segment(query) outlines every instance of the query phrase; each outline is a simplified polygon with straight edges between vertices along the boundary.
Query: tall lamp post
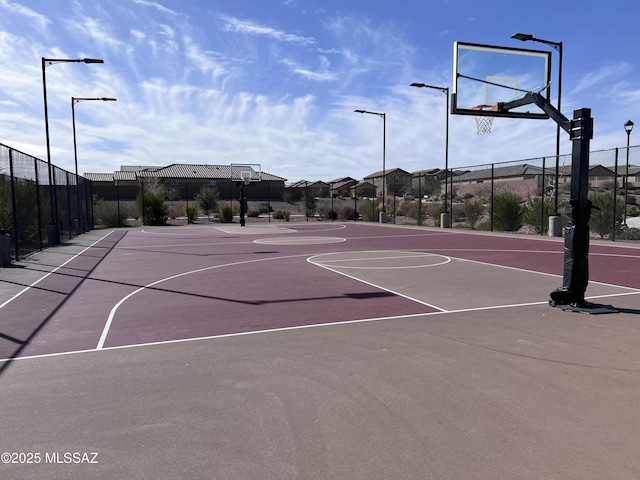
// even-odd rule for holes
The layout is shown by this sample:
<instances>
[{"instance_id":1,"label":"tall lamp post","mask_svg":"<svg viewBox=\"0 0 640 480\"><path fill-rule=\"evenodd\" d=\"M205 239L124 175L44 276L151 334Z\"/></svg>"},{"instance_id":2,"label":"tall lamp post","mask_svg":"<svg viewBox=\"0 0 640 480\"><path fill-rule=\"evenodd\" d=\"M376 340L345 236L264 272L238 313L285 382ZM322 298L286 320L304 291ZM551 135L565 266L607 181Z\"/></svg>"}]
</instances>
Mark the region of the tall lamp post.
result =
<instances>
[{"instance_id":1,"label":"tall lamp post","mask_svg":"<svg viewBox=\"0 0 640 480\"><path fill-rule=\"evenodd\" d=\"M73 136L74 157L75 165L76 194L77 202L77 210L79 223L78 228L82 228L82 232L87 230L84 224L84 219L80 212L81 212L80 196L79 191L79 177L77 151L76 133L75 118L75 104L82 101L115 101L118 99L104 97L98 98L76 97L71 97L72 118Z\"/></svg>"},{"instance_id":2,"label":"tall lamp post","mask_svg":"<svg viewBox=\"0 0 640 480\"><path fill-rule=\"evenodd\" d=\"M629 177L629 158L630 136L632 129L633 131L634 123L630 120L624 123L624 128L627 134L627 140L626 163L625 188L624 201L624 219L623 224L626 225L627 213L627 200Z\"/></svg>"},{"instance_id":3,"label":"tall lamp post","mask_svg":"<svg viewBox=\"0 0 640 480\"><path fill-rule=\"evenodd\" d=\"M50 59L42 57L41 62L43 89L45 125L47 160L49 182L50 204L50 223L48 227L48 242L50 246L60 244L60 233L58 229L56 198L55 192L53 171L51 161L48 115L46 83L46 75L45 71L46 67L58 63L84 63L88 64L101 63L105 62L101 59L94 59L90 58L78 59Z\"/></svg>"},{"instance_id":4,"label":"tall lamp post","mask_svg":"<svg viewBox=\"0 0 640 480\"><path fill-rule=\"evenodd\" d=\"M386 175L386 113L382 112L375 112L357 109L353 112L359 113L375 115L381 117L383 120L383 156L382 179L382 211L380 217L380 223L386 223L385 191Z\"/></svg>"},{"instance_id":5,"label":"tall lamp post","mask_svg":"<svg viewBox=\"0 0 640 480\"><path fill-rule=\"evenodd\" d=\"M558 53L559 57L558 78L558 93L557 110L561 112L562 84L563 45L563 43L537 38L530 34L516 33L511 38L523 41L532 41L548 45L555 49ZM558 123L556 134L556 156L555 173L554 204L554 215L558 215L559 166L561 128Z\"/></svg>"},{"instance_id":6,"label":"tall lamp post","mask_svg":"<svg viewBox=\"0 0 640 480\"><path fill-rule=\"evenodd\" d=\"M446 117L445 140L445 208L444 213L448 215L448 173L449 135L449 88L429 85L422 83L413 83L409 86L420 88L430 88L438 90L444 93L446 97L446 109L445 113ZM447 222L443 223L441 220L441 226L452 227L447 216Z\"/></svg>"}]
</instances>

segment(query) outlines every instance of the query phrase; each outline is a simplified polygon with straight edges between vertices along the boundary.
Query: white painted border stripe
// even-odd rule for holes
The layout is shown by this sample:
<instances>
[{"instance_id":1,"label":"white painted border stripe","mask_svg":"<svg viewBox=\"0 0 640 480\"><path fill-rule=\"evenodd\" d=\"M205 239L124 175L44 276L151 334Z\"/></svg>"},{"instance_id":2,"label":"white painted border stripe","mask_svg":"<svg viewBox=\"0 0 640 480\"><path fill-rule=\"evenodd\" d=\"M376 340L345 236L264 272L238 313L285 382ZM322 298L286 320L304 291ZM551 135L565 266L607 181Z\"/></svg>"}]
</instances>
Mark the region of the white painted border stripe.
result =
<instances>
[{"instance_id":1,"label":"white painted border stripe","mask_svg":"<svg viewBox=\"0 0 640 480\"><path fill-rule=\"evenodd\" d=\"M45 279L49 276L53 274L70 262L88 250L93 247L98 243L106 238L115 231L110 231L105 235L69 259L28 286L0 305L0 309L1 309L32 288Z\"/></svg>"},{"instance_id":2,"label":"white painted border stripe","mask_svg":"<svg viewBox=\"0 0 640 480\"><path fill-rule=\"evenodd\" d=\"M241 332L217 335L136 344L107 347L100 349L89 349L19 357L8 359L0 359L0 363L15 361L30 360L74 355L78 354L130 349L153 346L158 346L210 340L214 340L270 333L283 332L323 327L337 326L382 321L389 321L420 317L424 317L481 311L542 305L546 305L549 301L517 304L491 306L458 310L421 313L401 316L372 318L317 324L304 325L246 332ZM638 295L640 292L632 292L591 297L587 297L588 300L600 298L607 298L621 296Z\"/></svg>"}]
</instances>

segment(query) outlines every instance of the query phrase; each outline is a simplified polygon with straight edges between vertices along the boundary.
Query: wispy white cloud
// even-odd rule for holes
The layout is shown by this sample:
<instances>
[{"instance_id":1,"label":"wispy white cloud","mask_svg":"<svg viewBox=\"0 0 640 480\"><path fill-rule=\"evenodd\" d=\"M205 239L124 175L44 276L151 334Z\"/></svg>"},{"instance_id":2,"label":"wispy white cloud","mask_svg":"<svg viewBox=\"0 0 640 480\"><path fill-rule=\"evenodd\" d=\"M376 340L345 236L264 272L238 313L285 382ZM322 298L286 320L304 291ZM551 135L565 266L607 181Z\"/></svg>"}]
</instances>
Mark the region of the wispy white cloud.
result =
<instances>
[{"instance_id":1,"label":"wispy white cloud","mask_svg":"<svg viewBox=\"0 0 640 480\"><path fill-rule=\"evenodd\" d=\"M72 33L79 36L92 40L101 46L107 46L113 48L121 47L123 44L111 30L111 28L99 19L86 16L83 16L78 18L70 19L65 22Z\"/></svg>"},{"instance_id":2,"label":"wispy white cloud","mask_svg":"<svg viewBox=\"0 0 640 480\"><path fill-rule=\"evenodd\" d=\"M339 74L329 71L329 63L325 56L320 58L321 66L320 71L314 71L302 67L292 60L288 59L285 59L280 62L284 64L294 73L310 80L319 81L329 81L337 79Z\"/></svg>"},{"instance_id":3,"label":"wispy white cloud","mask_svg":"<svg viewBox=\"0 0 640 480\"><path fill-rule=\"evenodd\" d=\"M23 16L34 22L42 29L46 28L51 22L47 17L29 8L17 3L13 3L6 0L0 0L0 8L4 9L9 12Z\"/></svg>"},{"instance_id":4,"label":"wispy white cloud","mask_svg":"<svg viewBox=\"0 0 640 480\"><path fill-rule=\"evenodd\" d=\"M146 38L146 34L140 30L136 29L130 29L130 34L136 41L140 42L144 40Z\"/></svg>"},{"instance_id":5,"label":"wispy white cloud","mask_svg":"<svg viewBox=\"0 0 640 480\"><path fill-rule=\"evenodd\" d=\"M293 43L307 45L316 43L315 39L311 37L307 37L285 32L281 30L255 23L249 20L242 20L234 17L224 16L220 18L224 21L223 29L224 31L249 35L267 37L280 42Z\"/></svg>"},{"instance_id":6,"label":"wispy white cloud","mask_svg":"<svg viewBox=\"0 0 640 480\"><path fill-rule=\"evenodd\" d=\"M610 84L621 79L632 70L632 65L626 62L618 61L618 62L606 64L593 71L589 72L580 79L573 91L575 93L582 91L603 83Z\"/></svg>"},{"instance_id":7,"label":"wispy white cloud","mask_svg":"<svg viewBox=\"0 0 640 480\"><path fill-rule=\"evenodd\" d=\"M227 71L224 65L212 58L212 54L203 50L200 45L197 44L189 38L184 38L185 50L185 54L188 61L200 71L206 74L210 74L213 78L218 78L227 73Z\"/></svg>"},{"instance_id":8,"label":"wispy white cloud","mask_svg":"<svg viewBox=\"0 0 640 480\"><path fill-rule=\"evenodd\" d=\"M180 15L179 13L166 7L159 3L147 0L133 0L133 3L144 6L152 7L161 12L166 14L175 15Z\"/></svg>"}]
</instances>

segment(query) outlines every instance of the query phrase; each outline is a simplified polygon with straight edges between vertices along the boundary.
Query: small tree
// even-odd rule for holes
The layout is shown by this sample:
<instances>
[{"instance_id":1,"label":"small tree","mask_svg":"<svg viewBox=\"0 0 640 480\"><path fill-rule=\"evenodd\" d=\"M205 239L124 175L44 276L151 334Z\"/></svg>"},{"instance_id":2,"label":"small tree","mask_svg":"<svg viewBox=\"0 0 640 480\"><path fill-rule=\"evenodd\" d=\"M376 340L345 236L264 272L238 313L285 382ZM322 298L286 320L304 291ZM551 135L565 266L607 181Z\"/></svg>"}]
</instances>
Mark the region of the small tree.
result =
<instances>
[{"instance_id":1,"label":"small tree","mask_svg":"<svg viewBox=\"0 0 640 480\"><path fill-rule=\"evenodd\" d=\"M201 211L210 219L210 214L216 209L219 197L219 193L217 189L212 187L204 186L199 191L195 198Z\"/></svg>"},{"instance_id":2,"label":"small tree","mask_svg":"<svg viewBox=\"0 0 640 480\"><path fill-rule=\"evenodd\" d=\"M464 212L467 222L471 229L475 229L478 221L482 216L485 209L484 204L482 200L480 200L473 202L467 199L464 204Z\"/></svg>"},{"instance_id":3,"label":"small tree","mask_svg":"<svg viewBox=\"0 0 640 480\"><path fill-rule=\"evenodd\" d=\"M190 224L197 222L198 214L197 206L194 205L184 206L184 212L187 219L187 223Z\"/></svg>"},{"instance_id":4,"label":"small tree","mask_svg":"<svg viewBox=\"0 0 640 480\"><path fill-rule=\"evenodd\" d=\"M494 229L504 231L518 231L522 226L522 221L524 210L521 199L515 194L511 192L505 192L495 195L493 205L494 206L493 215Z\"/></svg>"},{"instance_id":5,"label":"small tree","mask_svg":"<svg viewBox=\"0 0 640 480\"><path fill-rule=\"evenodd\" d=\"M315 215L317 207L317 202L315 198L312 193L305 191L302 198L305 209L306 216L311 217Z\"/></svg>"},{"instance_id":6,"label":"small tree","mask_svg":"<svg viewBox=\"0 0 640 480\"><path fill-rule=\"evenodd\" d=\"M374 204L374 201L362 201L360 207L360 213L362 217L363 221L370 222L374 221L378 213L378 210ZM334 216L333 219L337 218L337 212L333 211Z\"/></svg>"},{"instance_id":7,"label":"small tree","mask_svg":"<svg viewBox=\"0 0 640 480\"><path fill-rule=\"evenodd\" d=\"M136 199L136 207L140 216L143 218L143 223L147 225L165 225L169 216L168 208L164 202L164 197L158 193L148 192L144 192L144 198L142 192L138 192Z\"/></svg>"},{"instance_id":8,"label":"small tree","mask_svg":"<svg viewBox=\"0 0 640 480\"><path fill-rule=\"evenodd\" d=\"M613 193L596 193L591 194L591 200L595 208L592 210L589 224L590 230L598 234L602 239L606 236L610 236L614 228L616 232L620 232L622 228L623 217L624 213L624 201L620 199L616 199L616 216L613 215L614 203Z\"/></svg>"}]
</instances>

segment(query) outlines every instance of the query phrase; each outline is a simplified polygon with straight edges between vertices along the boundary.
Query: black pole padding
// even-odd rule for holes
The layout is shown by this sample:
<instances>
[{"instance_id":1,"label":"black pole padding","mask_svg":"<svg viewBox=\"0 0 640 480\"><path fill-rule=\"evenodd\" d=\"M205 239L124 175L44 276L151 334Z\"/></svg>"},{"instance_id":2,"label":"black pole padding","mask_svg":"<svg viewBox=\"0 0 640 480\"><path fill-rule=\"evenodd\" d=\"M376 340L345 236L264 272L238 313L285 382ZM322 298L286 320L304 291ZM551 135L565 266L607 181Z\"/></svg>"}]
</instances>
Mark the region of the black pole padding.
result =
<instances>
[{"instance_id":1,"label":"black pole padding","mask_svg":"<svg viewBox=\"0 0 640 480\"><path fill-rule=\"evenodd\" d=\"M563 282L562 286L550 293L550 306L569 305L581 308L590 306L584 299L589 277L588 259L589 243L589 218L593 207L588 195L589 144L593 134L593 120L589 109L584 108L575 111L570 135L573 142L572 155L571 190L571 197L566 207Z\"/></svg>"},{"instance_id":2,"label":"black pole padding","mask_svg":"<svg viewBox=\"0 0 640 480\"><path fill-rule=\"evenodd\" d=\"M576 201L571 200L566 204L565 217L566 221L565 228L564 263L562 287L558 288L550 294L552 306L559 305L573 305L579 307L586 307L585 294L588 285L589 271L588 262L589 240L589 219L592 206L591 201L587 199L587 208L582 211ZM586 218L580 217L586 213Z\"/></svg>"}]
</instances>

